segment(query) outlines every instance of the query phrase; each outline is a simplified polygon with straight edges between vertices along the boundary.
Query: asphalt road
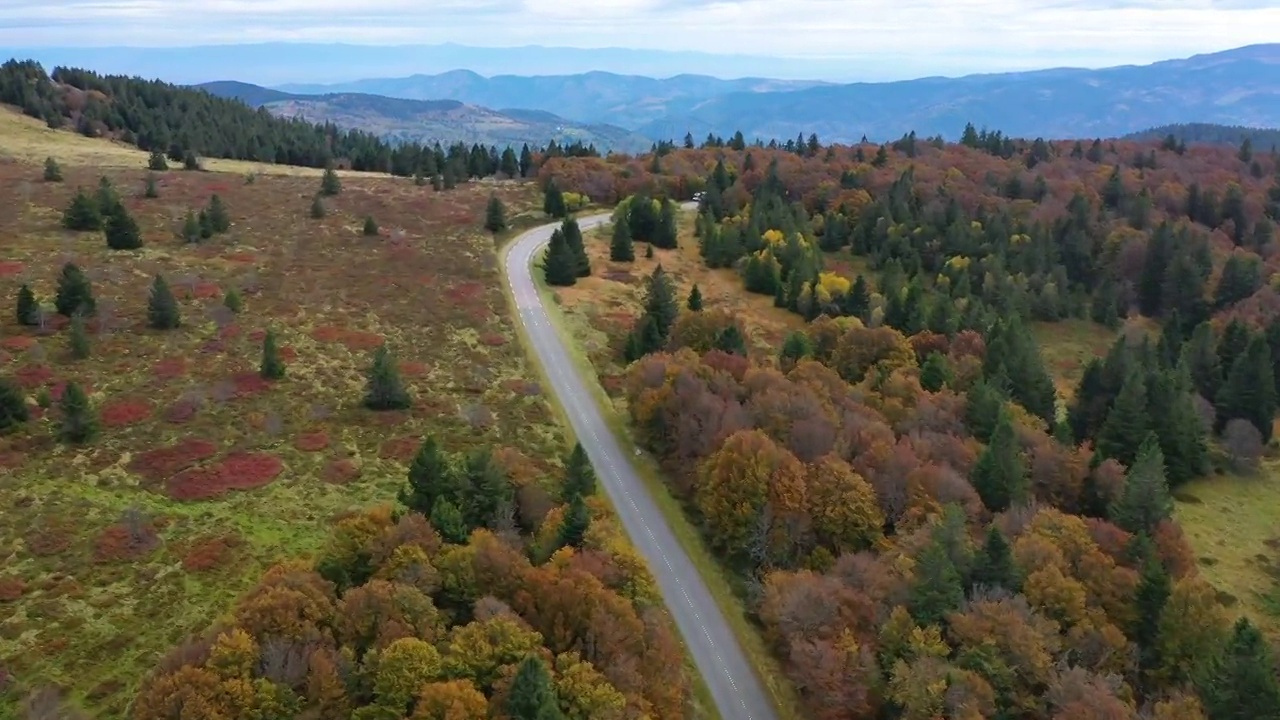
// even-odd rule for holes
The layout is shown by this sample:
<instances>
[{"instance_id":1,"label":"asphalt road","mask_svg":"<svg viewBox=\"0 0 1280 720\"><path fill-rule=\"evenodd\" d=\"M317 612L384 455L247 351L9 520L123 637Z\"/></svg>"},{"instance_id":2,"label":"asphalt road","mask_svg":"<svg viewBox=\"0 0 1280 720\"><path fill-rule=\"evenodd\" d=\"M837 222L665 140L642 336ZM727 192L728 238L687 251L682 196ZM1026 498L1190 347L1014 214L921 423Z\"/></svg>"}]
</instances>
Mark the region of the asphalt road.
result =
<instances>
[{"instance_id":1,"label":"asphalt road","mask_svg":"<svg viewBox=\"0 0 1280 720\"><path fill-rule=\"evenodd\" d=\"M514 296L520 320L558 399L570 419L574 432L586 451L631 540L645 558L670 611L711 694L723 720L776 720L777 714L710 593L631 464L628 454L633 448L623 449L605 422L594 399L574 365L545 310L531 274L533 259L538 258L558 223L535 228L520 235L507 252L504 269ZM608 213L577 218L584 231L610 221ZM689 210L697 205L688 203L682 207Z\"/></svg>"}]
</instances>

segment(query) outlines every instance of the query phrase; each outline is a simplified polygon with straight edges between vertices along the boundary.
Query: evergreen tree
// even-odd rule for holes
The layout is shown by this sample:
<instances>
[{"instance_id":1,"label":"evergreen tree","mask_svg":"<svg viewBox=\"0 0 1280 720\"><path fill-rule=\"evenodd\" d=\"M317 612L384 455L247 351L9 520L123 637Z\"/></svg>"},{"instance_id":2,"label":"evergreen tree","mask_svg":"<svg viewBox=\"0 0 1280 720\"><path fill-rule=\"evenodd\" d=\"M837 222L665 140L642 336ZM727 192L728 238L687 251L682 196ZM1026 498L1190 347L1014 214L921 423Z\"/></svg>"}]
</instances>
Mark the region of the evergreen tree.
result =
<instances>
[{"instance_id":1,"label":"evergreen tree","mask_svg":"<svg viewBox=\"0 0 1280 720\"><path fill-rule=\"evenodd\" d=\"M1026 499L1029 492L1028 478L1011 420L1007 412L1001 411L987 446L979 457L972 471L971 482L986 507L993 512L1001 512L1012 504Z\"/></svg>"},{"instance_id":2,"label":"evergreen tree","mask_svg":"<svg viewBox=\"0 0 1280 720\"><path fill-rule=\"evenodd\" d=\"M1116 399L1098 433L1096 444L1097 451L1102 457L1114 459L1127 466L1132 465L1138 448L1150 429L1148 413L1148 400L1146 386L1142 373L1135 368L1127 375Z\"/></svg>"},{"instance_id":3,"label":"evergreen tree","mask_svg":"<svg viewBox=\"0 0 1280 720\"><path fill-rule=\"evenodd\" d=\"M71 318L68 341L68 353L73 360L80 360L88 358L91 353L91 349L84 318L78 314Z\"/></svg>"},{"instance_id":4,"label":"evergreen tree","mask_svg":"<svg viewBox=\"0 0 1280 720\"><path fill-rule=\"evenodd\" d=\"M514 178L520 175L520 171L519 164L516 156L512 148L508 146L502 153L499 165L500 172L510 178Z\"/></svg>"},{"instance_id":5,"label":"evergreen tree","mask_svg":"<svg viewBox=\"0 0 1280 720\"><path fill-rule=\"evenodd\" d=\"M610 260L616 262L630 262L635 259L633 242L631 236L629 223L623 218L614 222L610 250Z\"/></svg>"},{"instance_id":6,"label":"evergreen tree","mask_svg":"<svg viewBox=\"0 0 1280 720\"><path fill-rule=\"evenodd\" d=\"M280 355L274 330L268 329L263 339L262 354L259 373L262 378L268 380L280 380L286 375L286 367Z\"/></svg>"},{"instance_id":7,"label":"evergreen tree","mask_svg":"<svg viewBox=\"0 0 1280 720\"><path fill-rule=\"evenodd\" d=\"M1196 326L1190 338L1183 348L1181 361L1186 367L1195 390L1206 399L1213 403L1223 382L1223 371L1214 342L1213 330L1209 322L1205 321Z\"/></svg>"},{"instance_id":8,"label":"evergreen tree","mask_svg":"<svg viewBox=\"0 0 1280 720\"><path fill-rule=\"evenodd\" d=\"M971 434L980 441L987 442L992 435L1004 410L1004 404L1007 398L1000 383L981 379L969 389L966 399L965 422Z\"/></svg>"},{"instance_id":9,"label":"evergreen tree","mask_svg":"<svg viewBox=\"0 0 1280 720\"><path fill-rule=\"evenodd\" d=\"M665 271L661 264L658 264L650 276L648 280L644 305L644 314L653 319L658 334L664 342L678 314L678 306L675 293L675 285Z\"/></svg>"},{"instance_id":10,"label":"evergreen tree","mask_svg":"<svg viewBox=\"0 0 1280 720\"><path fill-rule=\"evenodd\" d=\"M1276 392L1270 350L1263 335L1255 335L1249 342L1245 352L1236 358L1217 399L1217 425L1220 430L1230 419L1241 418L1247 420L1259 430L1265 443L1272 437L1273 420L1276 408Z\"/></svg>"},{"instance_id":11,"label":"evergreen tree","mask_svg":"<svg viewBox=\"0 0 1280 720\"><path fill-rule=\"evenodd\" d=\"M326 167L323 175L319 193L323 196L330 197L338 195L341 191L341 181L331 163Z\"/></svg>"},{"instance_id":12,"label":"evergreen tree","mask_svg":"<svg viewBox=\"0 0 1280 720\"><path fill-rule=\"evenodd\" d=\"M65 386L60 403L60 416L58 422L58 438L63 442L77 444L91 441L97 434L97 419L87 396L78 384L70 380Z\"/></svg>"},{"instance_id":13,"label":"evergreen tree","mask_svg":"<svg viewBox=\"0 0 1280 720\"><path fill-rule=\"evenodd\" d=\"M1237 318L1232 318L1225 326L1217 348L1217 352L1221 367L1227 370L1232 368L1237 358L1245 352L1251 338L1251 334L1247 326Z\"/></svg>"},{"instance_id":14,"label":"evergreen tree","mask_svg":"<svg viewBox=\"0 0 1280 720\"><path fill-rule=\"evenodd\" d=\"M695 312L703 310L703 299L698 285L694 283L689 294L686 302L686 306L688 310Z\"/></svg>"},{"instance_id":15,"label":"evergreen tree","mask_svg":"<svg viewBox=\"0 0 1280 720\"><path fill-rule=\"evenodd\" d=\"M139 249L143 246L140 230L136 222L123 205L117 204L111 212L105 217L104 232L107 247L113 250L128 250Z\"/></svg>"},{"instance_id":16,"label":"evergreen tree","mask_svg":"<svg viewBox=\"0 0 1280 720\"><path fill-rule=\"evenodd\" d=\"M104 221L118 209L122 209L120 198L109 178L104 176L100 178L98 187L95 194L94 201Z\"/></svg>"},{"instance_id":17,"label":"evergreen tree","mask_svg":"<svg viewBox=\"0 0 1280 720\"><path fill-rule=\"evenodd\" d=\"M16 319L20 325L29 326L34 326L38 324L39 304L33 292L27 284L23 284L18 291L16 307Z\"/></svg>"},{"instance_id":18,"label":"evergreen tree","mask_svg":"<svg viewBox=\"0 0 1280 720\"><path fill-rule=\"evenodd\" d=\"M659 248L670 249L676 248L678 243L678 226L675 203L663 199L656 230L650 244Z\"/></svg>"},{"instance_id":19,"label":"evergreen tree","mask_svg":"<svg viewBox=\"0 0 1280 720\"><path fill-rule=\"evenodd\" d=\"M377 411L409 409L411 403L411 399L400 377L396 363L386 346L382 345L375 351L370 369L367 376L366 392L363 403L366 408Z\"/></svg>"},{"instance_id":20,"label":"evergreen tree","mask_svg":"<svg viewBox=\"0 0 1280 720\"><path fill-rule=\"evenodd\" d=\"M992 587L1001 587L1017 593L1020 583L1009 543L994 522L989 526L983 547L975 559L973 570L971 574L971 584Z\"/></svg>"},{"instance_id":21,"label":"evergreen tree","mask_svg":"<svg viewBox=\"0 0 1280 720\"><path fill-rule=\"evenodd\" d=\"M19 387L6 377L0 377L0 434L29 420L29 412L25 398Z\"/></svg>"},{"instance_id":22,"label":"evergreen tree","mask_svg":"<svg viewBox=\"0 0 1280 720\"><path fill-rule=\"evenodd\" d=\"M379 228L376 222L372 216L366 216L363 223L362 234L367 237L377 236L379 232Z\"/></svg>"},{"instance_id":23,"label":"evergreen tree","mask_svg":"<svg viewBox=\"0 0 1280 720\"><path fill-rule=\"evenodd\" d=\"M729 324L720 331L714 343L714 348L731 354L735 354L741 357L746 357L748 353L743 335L736 324Z\"/></svg>"},{"instance_id":24,"label":"evergreen tree","mask_svg":"<svg viewBox=\"0 0 1280 720\"><path fill-rule=\"evenodd\" d=\"M506 211L502 202L496 195L492 195L489 200L486 209L485 229L492 233L496 234L503 231L507 228Z\"/></svg>"},{"instance_id":25,"label":"evergreen tree","mask_svg":"<svg viewBox=\"0 0 1280 720\"><path fill-rule=\"evenodd\" d=\"M587 496L595 493L596 485L596 478L594 470L584 449L580 443L576 443L566 461L566 475L562 494L562 498L566 500L574 496Z\"/></svg>"},{"instance_id":26,"label":"evergreen tree","mask_svg":"<svg viewBox=\"0 0 1280 720\"><path fill-rule=\"evenodd\" d=\"M567 216L562 223L561 229L575 260L575 270L578 277L585 277L591 274L590 261L586 251L583 237L580 227L575 219L571 216Z\"/></svg>"},{"instance_id":27,"label":"evergreen tree","mask_svg":"<svg viewBox=\"0 0 1280 720\"><path fill-rule=\"evenodd\" d=\"M326 208L322 198L318 193L313 199L310 209L310 217L313 219L320 219L326 216Z\"/></svg>"},{"instance_id":28,"label":"evergreen tree","mask_svg":"<svg viewBox=\"0 0 1280 720\"><path fill-rule=\"evenodd\" d=\"M575 284L577 276L576 271L577 262L561 228L556 228L552 234L544 258L544 270L546 284L554 286L571 286Z\"/></svg>"},{"instance_id":29,"label":"evergreen tree","mask_svg":"<svg viewBox=\"0 0 1280 720\"><path fill-rule=\"evenodd\" d=\"M1280 693L1275 660L1264 636L1246 617L1236 620L1232 633L1225 646L1207 662L1196 681L1197 689L1208 720L1280 720Z\"/></svg>"},{"instance_id":30,"label":"evergreen tree","mask_svg":"<svg viewBox=\"0 0 1280 720\"><path fill-rule=\"evenodd\" d=\"M155 199L159 197L158 186L154 175L148 174L145 180L143 197L149 199Z\"/></svg>"},{"instance_id":31,"label":"evergreen tree","mask_svg":"<svg viewBox=\"0 0 1280 720\"><path fill-rule=\"evenodd\" d=\"M1135 621L1130 635L1139 648L1140 666L1144 669L1153 669L1157 664L1156 642L1159 628L1160 617L1171 592L1171 582L1169 574L1155 552L1148 552L1142 566L1134 599Z\"/></svg>"},{"instance_id":32,"label":"evergreen tree","mask_svg":"<svg viewBox=\"0 0 1280 720\"><path fill-rule=\"evenodd\" d=\"M64 228L74 231L99 231L102 227L102 218L97 205L93 199L81 189L78 188L69 206L64 210L62 224Z\"/></svg>"},{"instance_id":33,"label":"evergreen tree","mask_svg":"<svg viewBox=\"0 0 1280 720\"><path fill-rule=\"evenodd\" d=\"M410 510L428 516L433 514L435 505L442 499L450 499L457 510L457 504L461 499L461 489L458 474L433 436L428 436L418 450L410 465L408 473L408 486L398 491L398 500Z\"/></svg>"},{"instance_id":34,"label":"evergreen tree","mask_svg":"<svg viewBox=\"0 0 1280 720\"><path fill-rule=\"evenodd\" d=\"M194 212L188 209L181 232L181 236L184 241L188 243L194 243L199 242L202 238L202 228Z\"/></svg>"},{"instance_id":35,"label":"evergreen tree","mask_svg":"<svg viewBox=\"0 0 1280 720\"><path fill-rule=\"evenodd\" d=\"M60 274L55 297L55 309L57 313L69 317L78 314L92 315L96 309L96 304L89 280L79 268L72 263L66 263L63 267Z\"/></svg>"},{"instance_id":36,"label":"evergreen tree","mask_svg":"<svg viewBox=\"0 0 1280 720\"><path fill-rule=\"evenodd\" d=\"M793 362L812 357L814 352L812 342L804 332L796 330L788 334L784 341L780 354L780 360Z\"/></svg>"},{"instance_id":37,"label":"evergreen tree","mask_svg":"<svg viewBox=\"0 0 1280 720\"><path fill-rule=\"evenodd\" d=\"M201 209L197 215L198 230L200 239L209 239L213 237L214 233L213 227L206 209Z\"/></svg>"},{"instance_id":38,"label":"evergreen tree","mask_svg":"<svg viewBox=\"0 0 1280 720\"><path fill-rule=\"evenodd\" d=\"M219 234L226 233L230 228L231 222L224 203L218 194L213 194L206 211L209 226L214 234Z\"/></svg>"},{"instance_id":39,"label":"evergreen tree","mask_svg":"<svg viewBox=\"0 0 1280 720\"><path fill-rule=\"evenodd\" d=\"M866 318L870 308L870 293L866 279L862 274L857 274L851 289L842 302L842 311L847 315L859 318Z\"/></svg>"},{"instance_id":40,"label":"evergreen tree","mask_svg":"<svg viewBox=\"0 0 1280 720\"><path fill-rule=\"evenodd\" d=\"M466 497L461 509L469 527L484 527L493 528L503 510L511 507L514 493L511 483L505 473L493 460L491 451L486 448L482 448L468 454L463 463L463 473L465 477Z\"/></svg>"},{"instance_id":41,"label":"evergreen tree","mask_svg":"<svg viewBox=\"0 0 1280 720\"><path fill-rule=\"evenodd\" d=\"M529 655L521 663L512 682L505 704L505 715L512 720L565 720L559 708L556 691L549 672L542 660L535 655Z\"/></svg>"},{"instance_id":42,"label":"evergreen tree","mask_svg":"<svg viewBox=\"0 0 1280 720\"><path fill-rule=\"evenodd\" d=\"M426 176L420 167L415 170L413 178L415 186L422 187L426 185L428 181Z\"/></svg>"},{"instance_id":43,"label":"evergreen tree","mask_svg":"<svg viewBox=\"0 0 1280 720\"><path fill-rule=\"evenodd\" d=\"M532 153L527 143L522 146L519 161L519 172L521 177L528 177L530 172L533 167L533 158Z\"/></svg>"},{"instance_id":44,"label":"evergreen tree","mask_svg":"<svg viewBox=\"0 0 1280 720\"><path fill-rule=\"evenodd\" d=\"M198 155L193 151L188 150L184 153L182 161L184 170L187 171L199 171L201 168Z\"/></svg>"},{"instance_id":45,"label":"evergreen tree","mask_svg":"<svg viewBox=\"0 0 1280 720\"><path fill-rule=\"evenodd\" d=\"M151 151L148 162L148 169L151 171L160 172L167 171L169 168L167 160L163 152L157 149Z\"/></svg>"},{"instance_id":46,"label":"evergreen tree","mask_svg":"<svg viewBox=\"0 0 1280 720\"><path fill-rule=\"evenodd\" d=\"M231 288L225 293L223 302L224 306L234 314L240 314L243 304L239 293L235 288Z\"/></svg>"},{"instance_id":47,"label":"evergreen tree","mask_svg":"<svg viewBox=\"0 0 1280 720\"><path fill-rule=\"evenodd\" d=\"M921 625L941 625L945 620L947 614L958 609L964 600L962 579L951 557L942 543L935 540L927 545L918 557L913 582L908 594L908 608L913 618Z\"/></svg>"},{"instance_id":48,"label":"evergreen tree","mask_svg":"<svg viewBox=\"0 0 1280 720\"><path fill-rule=\"evenodd\" d=\"M919 379L922 388L930 392L938 392L951 381L951 374L949 364L945 356L937 351L930 353L921 367Z\"/></svg>"},{"instance_id":49,"label":"evergreen tree","mask_svg":"<svg viewBox=\"0 0 1280 720\"><path fill-rule=\"evenodd\" d=\"M433 505L430 512L429 519L431 526L437 530L445 542L456 544L465 544L469 536L470 532L462 513L460 509L447 497L441 497Z\"/></svg>"},{"instance_id":50,"label":"evergreen tree","mask_svg":"<svg viewBox=\"0 0 1280 720\"><path fill-rule=\"evenodd\" d=\"M562 524L557 533L555 543L556 548L566 547L581 548L587 530L590 524L590 514L582 496L575 494L569 498L568 505Z\"/></svg>"},{"instance_id":51,"label":"evergreen tree","mask_svg":"<svg viewBox=\"0 0 1280 720\"><path fill-rule=\"evenodd\" d=\"M45 162L43 178L45 182L61 182L63 178L62 172L56 160L52 157L47 157Z\"/></svg>"},{"instance_id":52,"label":"evergreen tree","mask_svg":"<svg viewBox=\"0 0 1280 720\"><path fill-rule=\"evenodd\" d=\"M163 330L174 329L180 326L180 311L176 300L164 278L156 274L150 293L148 305L148 316L149 326L154 329Z\"/></svg>"},{"instance_id":53,"label":"evergreen tree","mask_svg":"<svg viewBox=\"0 0 1280 720\"><path fill-rule=\"evenodd\" d=\"M1130 533L1145 533L1149 536L1153 535L1158 524L1172 515L1173 504L1164 470L1164 460L1154 433L1148 433L1138 450L1135 458L1128 471L1121 495L1112 503L1109 512L1112 522Z\"/></svg>"},{"instance_id":54,"label":"evergreen tree","mask_svg":"<svg viewBox=\"0 0 1280 720\"><path fill-rule=\"evenodd\" d=\"M564 198L561 191L552 179L547 184L544 190L544 198L543 209L545 214L551 217L558 218L564 217L567 212Z\"/></svg>"},{"instance_id":55,"label":"evergreen tree","mask_svg":"<svg viewBox=\"0 0 1280 720\"><path fill-rule=\"evenodd\" d=\"M1198 476L1205 470L1208 450L1205 431L1194 406L1190 389L1190 380L1183 369L1155 371L1148 393L1148 414L1152 430L1157 434L1166 465L1166 474L1170 484L1175 486Z\"/></svg>"}]
</instances>

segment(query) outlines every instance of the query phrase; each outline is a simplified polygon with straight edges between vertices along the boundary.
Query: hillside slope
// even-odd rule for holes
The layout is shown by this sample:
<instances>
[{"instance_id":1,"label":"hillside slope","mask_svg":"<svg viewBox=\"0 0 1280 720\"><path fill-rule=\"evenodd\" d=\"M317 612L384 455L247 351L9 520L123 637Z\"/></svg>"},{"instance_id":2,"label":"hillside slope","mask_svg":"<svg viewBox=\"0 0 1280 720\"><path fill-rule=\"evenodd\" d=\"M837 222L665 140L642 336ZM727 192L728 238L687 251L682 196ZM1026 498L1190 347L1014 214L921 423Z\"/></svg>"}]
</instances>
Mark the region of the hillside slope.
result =
<instances>
[{"instance_id":1,"label":"hillside slope","mask_svg":"<svg viewBox=\"0 0 1280 720\"><path fill-rule=\"evenodd\" d=\"M1149 140L1162 140L1171 135L1186 144L1223 144L1239 146L1247 137L1255 150L1268 150L1280 146L1280 129L1237 126L1203 123L1185 123L1159 126L1125 135L1124 139L1144 141Z\"/></svg>"}]
</instances>

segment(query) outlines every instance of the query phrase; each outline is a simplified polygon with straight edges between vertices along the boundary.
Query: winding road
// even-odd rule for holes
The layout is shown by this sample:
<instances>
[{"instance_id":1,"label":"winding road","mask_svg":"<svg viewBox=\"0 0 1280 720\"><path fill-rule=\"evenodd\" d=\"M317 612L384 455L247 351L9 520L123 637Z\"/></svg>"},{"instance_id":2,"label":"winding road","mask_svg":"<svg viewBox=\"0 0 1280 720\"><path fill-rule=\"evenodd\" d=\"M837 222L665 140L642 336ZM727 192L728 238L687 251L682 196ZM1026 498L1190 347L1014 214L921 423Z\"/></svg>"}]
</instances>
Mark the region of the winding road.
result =
<instances>
[{"instance_id":1,"label":"winding road","mask_svg":"<svg viewBox=\"0 0 1280 720\"><path fill-rule=\"evenodd\" d=\"M514 297L519 318L558 399L632 541L644 557L723 720L777 720L776 712L712 596L631 464L627 453L608 427L590 390L580 377L541 300L532 275L532 263L547 243L558 222L524 232L508 247L503 268ZM609 222L609 213L577 218L583 232ZM696 203L685 203L681 209L694 209Z\"/></svg>"}]
</instances>

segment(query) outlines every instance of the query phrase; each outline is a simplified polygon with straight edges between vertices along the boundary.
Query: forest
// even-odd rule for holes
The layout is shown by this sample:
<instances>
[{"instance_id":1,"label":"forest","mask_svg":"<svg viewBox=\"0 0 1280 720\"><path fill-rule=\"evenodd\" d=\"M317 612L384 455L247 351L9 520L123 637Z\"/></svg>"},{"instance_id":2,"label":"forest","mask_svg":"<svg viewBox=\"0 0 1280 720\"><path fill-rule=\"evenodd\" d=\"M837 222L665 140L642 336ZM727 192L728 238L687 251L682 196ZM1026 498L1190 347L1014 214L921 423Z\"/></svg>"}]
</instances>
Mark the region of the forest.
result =
<instances>
[{"instance_id":1,"label":"forest","mask_svg":"<svg viewBox=\"0 0 1280 720\"><path fill-rule=\"evenodd\" d=\"M615 236L631 246L633 197L686 199L703 190L695 232L704 263L738 271L744 292L762 294L808 321L769 356L746 351L747 320L677 296L660 268L649 277L641 315L619 354L633 360L625 379L625 402L640 441L663 461L668 482L725 566L741 579L747 601L814 718L1278 718L1280 710L1275 650L1252 618L1235 616L1198 572L1195 555L1172 513L1179 485L1210 472L1249 471L1270 448L1280 369L1280 299L1275 288L1280 166L1274 153L1168 142L1023 140L969 127L958 144L907 135L892 144L823 147L816 137L749 147L740 137L662 146L647 158L550 159L539 171L545 185L624 202ZM1124 329L1106 356L1090 360L1075 387L1057 387L1031 326L1070 320ZM662 248L657 233L633 238Z\"/></svg>"}]
</instances>

